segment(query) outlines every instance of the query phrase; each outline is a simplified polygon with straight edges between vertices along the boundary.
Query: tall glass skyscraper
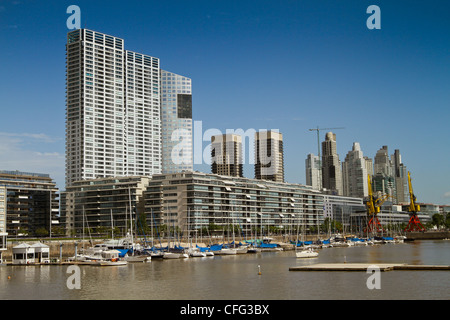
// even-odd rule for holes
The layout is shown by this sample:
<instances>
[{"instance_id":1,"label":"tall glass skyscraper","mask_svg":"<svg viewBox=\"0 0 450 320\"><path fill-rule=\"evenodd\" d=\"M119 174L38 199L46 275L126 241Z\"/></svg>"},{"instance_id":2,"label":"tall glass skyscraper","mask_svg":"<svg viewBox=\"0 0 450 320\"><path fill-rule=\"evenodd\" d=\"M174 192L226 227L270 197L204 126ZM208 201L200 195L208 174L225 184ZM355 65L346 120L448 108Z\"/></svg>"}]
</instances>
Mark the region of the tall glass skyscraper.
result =
<instances>
[{"instance_id":1,"label":"tall glass skyscraper","mask_svg":"<svg viewBox=\"0 0 450 320\"><path fill-rule=\"evenodd\" d=\"M174 173L186 170L193 171L193 145L192 122L192 84L191 79L168 71L161 70L161 111L162 133L162 173Z\"/></svg>"},{"instance_id":2,"label":"tall glass skyscraper","mask_svg":"<svg viewBox=\"0 0 450 320\"><path fill-rule=\"evenodd\" d=\"M159 59L146 55L125 50L123 39L86 29L78 29L68 33L66 49L66 186L70 186L75 181L103 177L141 175L150 175L161 172L161 132L160 109L160 86Z\"/></svg>"}]
</instances>

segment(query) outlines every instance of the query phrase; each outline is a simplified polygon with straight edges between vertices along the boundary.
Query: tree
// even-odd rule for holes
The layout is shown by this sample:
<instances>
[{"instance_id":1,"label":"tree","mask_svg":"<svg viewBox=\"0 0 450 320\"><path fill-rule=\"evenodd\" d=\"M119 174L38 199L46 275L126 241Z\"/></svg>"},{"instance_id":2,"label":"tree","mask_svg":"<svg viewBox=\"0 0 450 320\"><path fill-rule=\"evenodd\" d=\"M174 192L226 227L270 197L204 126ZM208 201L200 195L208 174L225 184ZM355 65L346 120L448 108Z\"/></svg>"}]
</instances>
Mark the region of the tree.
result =
<instances>
[{"instance_id":1,"label":"tree","mask_svg":"<svg viewBox=\"0 0 450 320\"><path fill-rule=\"evenodd\" d=\"M432 216L432 225L437 227L439 230L442 225L443 227L445 223L444 216L442 214L437 213Z\"/></svg>"},{"instance_id":2,"label":"tree","mask_svg":"<svg viewBox=\"0 0 450 320\"><path fill-rule=\"evenodd\" d=\"M324 222L320 227L323 232L328 233L329 231L338 232L342 232L343 228L342 223L335 220L333 220L330 218L326 218L324 221Z\"/></svg>"},{"instance_id":3,"label":"tree","mask_svg":"<svg viewBox=\"0 0 450 320\"><path fill-rule=\"evenodd\" d=\"M41 237L47 236L49 235L49 231L46 229L42 227L37 229L36 228L35 234L36 236Z\"/></svg>"}]
</instances>

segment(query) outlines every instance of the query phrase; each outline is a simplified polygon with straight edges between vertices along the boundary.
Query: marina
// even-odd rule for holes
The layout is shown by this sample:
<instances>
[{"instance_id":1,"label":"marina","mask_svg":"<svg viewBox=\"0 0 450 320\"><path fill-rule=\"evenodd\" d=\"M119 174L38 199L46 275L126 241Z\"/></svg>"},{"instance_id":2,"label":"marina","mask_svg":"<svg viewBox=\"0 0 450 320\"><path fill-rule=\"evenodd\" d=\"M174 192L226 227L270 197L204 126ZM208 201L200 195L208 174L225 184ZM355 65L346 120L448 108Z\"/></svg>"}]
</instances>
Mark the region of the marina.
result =
<instances>
[{"instance_id":1,"label":"marina","mask_svg":"<svg viewBox=\"0 0 450 320\"><path fill-rule=\"evenodd\" d=\"M294 250L270 251L254 253L175 259L152 259L144 263L134 263L96 268L94 264L78 262L81 270L81 290L71 290L66 287L68 264L12 265L0 267L0 286L5 289L0 292L0 299L69 299L90 300L94 299L195 300L265 299L273 300L326 299L450 299L450 281L447 273L436 266L441 266L447 271L450 264L448 253L450 249L450 241L442 240L424 240L401 243L388 243L376 245L340 247L329 247L318 249L319 254L316 258L302 259L297 258ZM379 265L381 273L381 290L369 290L366 285L367 269L369 265ZM321 271L317 268L321 266L326 266Z\"/></svg>"}]
</instances>

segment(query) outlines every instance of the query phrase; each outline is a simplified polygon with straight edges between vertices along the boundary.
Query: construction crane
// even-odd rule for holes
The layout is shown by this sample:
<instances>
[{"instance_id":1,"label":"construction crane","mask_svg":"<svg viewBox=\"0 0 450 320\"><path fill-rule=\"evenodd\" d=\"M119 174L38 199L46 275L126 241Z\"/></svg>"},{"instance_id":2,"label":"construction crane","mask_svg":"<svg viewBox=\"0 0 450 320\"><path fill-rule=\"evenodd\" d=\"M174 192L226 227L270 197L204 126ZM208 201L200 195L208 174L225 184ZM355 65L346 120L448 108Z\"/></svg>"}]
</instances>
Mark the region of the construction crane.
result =
<instances>
[{"instance_id":1,"label":"construction crane","mask_svg":"<svg viewBox=\"0 0 450 320\"><path fill-rule=\"evenodd\" d=\"M408 210L410 214L410 218L407 226L404 231L425 231L425 229L421 223L417 215L418 212L420 212L420 207L416 202L416 196L414 195L411 180L410 173L408 170L408 182L409 186L410 202L408 209Z\"/></svg>"},{"instance_id":2,"label":"construction crane","mask_svg":"<svg viewBox=\"0 0 450 320\"><path fill-rule=\"evenodd\" d=\"M332 130L345 129L344 127L330 128L320 128L319 127L315 128L309 129L309 131L315 131L317 132L317 136L318 150L319 161L321 161L320 156L320 141L319 132L321 131L328 130Z\"/></svg>"},{"instance_id":3,"label":"construction crane","mask_svg":"<svg viewBox=\"0 0 450 320\"><path fill-rule=\"evenodd\" d=\"M368 175L368 200L366 204L369 222L365 231L370 233L376 229L379 232L384 231L378 219L377 215L380 211L381 206L386 200L391 195L385 195L380 198L376 198L373 193L372 188L371 182L370 175Z\"/></svg>"}]
</instances>

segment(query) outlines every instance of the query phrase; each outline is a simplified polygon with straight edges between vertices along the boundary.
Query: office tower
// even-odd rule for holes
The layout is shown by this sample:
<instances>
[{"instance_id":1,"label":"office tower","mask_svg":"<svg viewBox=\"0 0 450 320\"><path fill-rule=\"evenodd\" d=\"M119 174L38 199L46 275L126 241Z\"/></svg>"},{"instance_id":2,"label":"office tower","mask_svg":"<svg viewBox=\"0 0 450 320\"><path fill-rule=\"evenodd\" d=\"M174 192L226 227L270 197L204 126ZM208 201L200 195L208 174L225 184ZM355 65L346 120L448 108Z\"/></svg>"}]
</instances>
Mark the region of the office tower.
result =
<instances>
[{"instance_id":1,"label":"office tower","mask_svg":"<svg viewBox=\"0 0 450 320\"><path fill-rule=\"evenodd\" d=\"M68 33L66 49L66 186L70 186L74 181L104 177L136 175L149 175L161 172L161 146L159 59L130 51L124 49L124 40L116 37L85 29L78 29Z\"/></svg>"},{"instance_id":2,"label":"office tower","mask_svg":"<svg viewBox=\"0 0 450 320\"><path fill-rule=\"evenodd\" d=\"M161 119L162 129L161 133L162 141L162 173L171 173L180 172L184 170L193 171L193 151L192 118L192 84L189 78L166 71L161 70Z\"/></svg>"},{"instance_id":3,"label":"office tower","mask_svg":"<svg viewBox=\"0 0 450 320\"><path fill-rule=\"evenodd\" d=\"M366 156L364 156L366 171L367 169L367 174L371 176L373 176L373 160L370 158Z\"/></svg>"},{"instance_id":4,"label":"office tower","mask_svg":"<svg viewBox=\"0 0 450 320\"><path fill-rule=\"evenodd\" d=\"M409 190L408 181L407 170L406 166L402 162L400 152L397 148L391 157L391 161L393 164L393 171L395 183L396 197L397 203L408 202L409 200Z\"/></svg>"},{"instance_id":5,"label":"office tower","mask_svg":"<svg viewBox=\"0 0 450 320\"><path fill-rule=\"evenodd\" d=\"M334 192L339 195L342 195L342 179L341 166L337 152L336 143L336 135L331 132L327 132L325 136L325 141L322 142L322 183L324 189L332 190Z\"/></svg>"},{"instance_id":6,"label":"office tower","mask_svg":"<svg viewBox=\"0 0 450 320\"><path fill-rule=\"evenodd\" d=\"M366 161L361 150L359 142L354 142L353 145L352 150L347 153L345 160L342 164L343 195L346 196L363 198L368 196L368 175L366 165Z\"/></svg>"},{"instance_id":7,"label":"office tower","mask_svg":"<svg viewBox=\"0 0 450 320\"><path fill-rule=\"evenodd\" d=\"M271 180L278 182L284 182L284 170L283 147L283 139L281 133L273 131L260 131L255 133L255 179Z\"/></svg>"},{"instance_id":8,"label":"office tower","mask_svg":"<svg viewBox=\"0 0 450 320\"><path fill-rule=\"evenodd\" d=\"M377 151L374 160L374 165L373 186L373 192L380 192L382 195L389 194L392 198L395 194L395 180L393 174L393 168L391 160L389 159L388 150L388 146L384 146Z\"/></svg>"},{"instance_id":9,"label":"office tower","mask_svg":"<svg viewBox=\"0 0 450 320\"><path fill-rule=\"evenodd\" d=\"M212 136L211 139L211 159L212 173L214 174L232 176L243 177L242 144L242 139L240 135L232 134L222 134L224 135Z\"/></svg>"},{"instance_id":10,"label":"office tower","mask_svg":"<svg viewBox=\"0 0 450 320\"><path fill-rule=\"evenodd\" d=\"M314 154L308 154L307 158L305 161L305 163L306 185L312 186L314 188L312 189L321 190L322 188L322 183L321 162L319 156L315 156Z\"/></svg>"},{"instance_id":11,"label":"office tower","mask_svg":"<svg viewBox=\"0 0 450 320\"><path fill-rule=\"evenodd\" d=\"M392 176L392 170L393 170L391 162L389 158L388 151L388 146L384 146L378 150L375 156L374 161L374 172L375 174L379 173L383 173L387 176Z\"/></svg>"}]
</instances>

